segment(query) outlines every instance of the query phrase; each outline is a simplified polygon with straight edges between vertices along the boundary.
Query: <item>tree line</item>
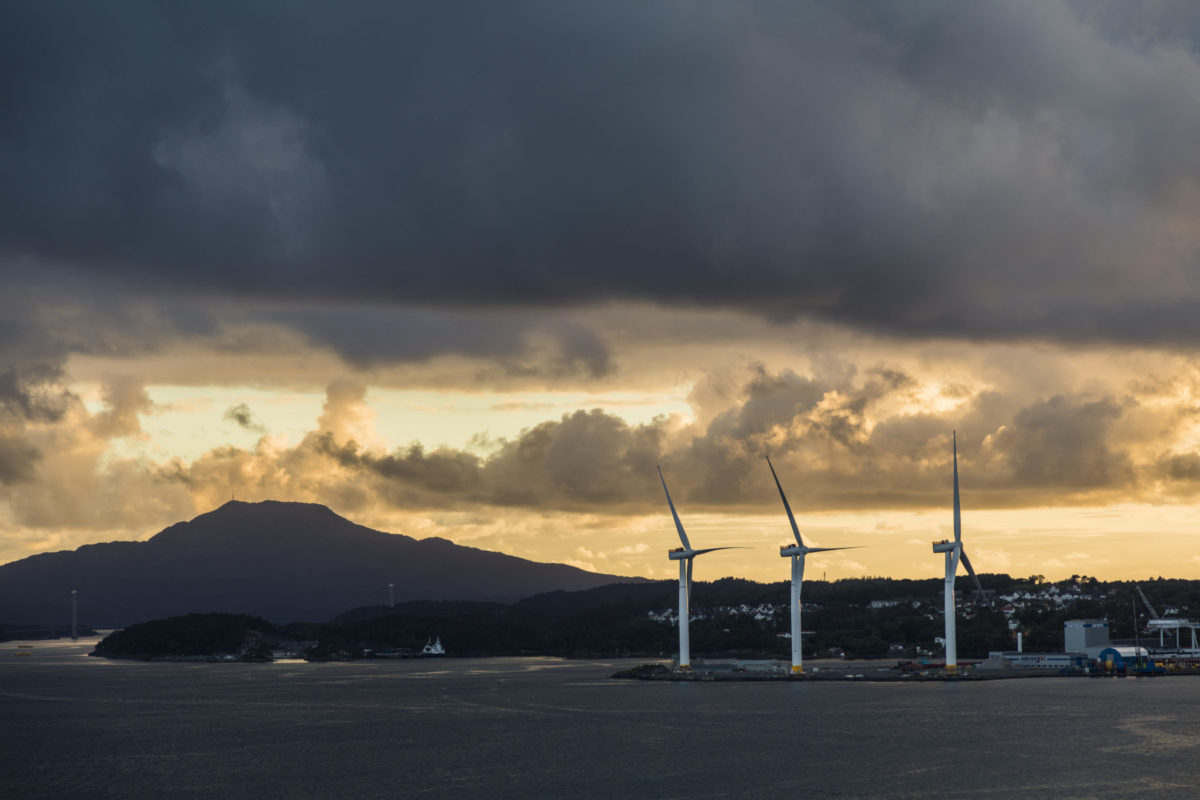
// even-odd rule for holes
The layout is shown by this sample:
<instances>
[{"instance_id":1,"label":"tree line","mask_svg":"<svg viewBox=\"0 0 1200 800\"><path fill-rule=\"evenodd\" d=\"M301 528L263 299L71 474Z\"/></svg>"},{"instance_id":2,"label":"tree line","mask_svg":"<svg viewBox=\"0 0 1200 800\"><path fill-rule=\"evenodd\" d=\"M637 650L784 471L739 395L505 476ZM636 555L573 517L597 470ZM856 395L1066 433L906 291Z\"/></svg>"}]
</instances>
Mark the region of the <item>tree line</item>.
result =
<instances>
[{"instance_id":1,"label":"tree line","mask_svg":"<svg viewBox=\"0 0 1200 800\"><path fill-rule=\"evenodd\" d=\"M674 610L677 600L677 582L661 581L636 584L614 584L584 591L539 594L511 604L470 602L420 602L356 608L326 622L275 623L239 615L197 614L134 625L105 639L97 650L107 655L188 656L234 652L262 654L278 641L315 642L309 657L362 657L387 651L419 650L430 637L439 637L452 656L542 655L671 657L677 650L677 625L650 616ZM941 579L858 578L832 581L807 581L804 586L803 641L805 657L940 657L941 646L934 641L943 634ZM979 576L990 597L978 599L969 589L958 592L957 635L959 658L984 658L989 651L1015 649L1015 637L999 597L1017 593L1035 595L1012 613L1029 651L1062 651L1064 621L1080 617L1108 619L1112 638L1133 638L1135 625L1142 631L1150 614L1140 599L1134 600L1132 582L1106 582L1078 575L1052 585L1040 575L1017 579L1000 573ZM693 585L691 637L693 655L786 658L789 654L789 584L725 579ZM1200 608L1200 581L1159 579L1140 583L1160 614L1170 609ZM1061 606L1053 599L1052 586L1061 594L1082 595ZM775 611L764 620L740 611L742 607Z\"/></svg>"}]
</instances>

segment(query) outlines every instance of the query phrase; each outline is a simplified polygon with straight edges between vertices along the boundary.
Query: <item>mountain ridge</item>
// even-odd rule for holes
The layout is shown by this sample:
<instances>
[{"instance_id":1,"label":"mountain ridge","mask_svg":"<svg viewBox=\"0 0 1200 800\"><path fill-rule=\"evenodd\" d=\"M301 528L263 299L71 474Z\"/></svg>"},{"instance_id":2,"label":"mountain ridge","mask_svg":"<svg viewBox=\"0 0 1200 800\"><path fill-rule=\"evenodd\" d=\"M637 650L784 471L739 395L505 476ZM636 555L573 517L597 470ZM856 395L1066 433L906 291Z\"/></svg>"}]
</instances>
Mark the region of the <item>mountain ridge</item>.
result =
<instances>
[{"instance_id":1,"label":"mountain ridge","mask_svg":"<svg viewBox=\"0 0 1200 800\"><path fill-rule=\"evenodd\" d=\"M222 611L252 614L276 621L323 621L370 598L387 599L389 582L395 585L395 601L438 600L509 602L547 591L584 589L616 582L639 582L643 579L589 572L564 564L545 563L457 544L443 538L416 539L405 534L378 531L350 521L323 505L311 503L230 501L216 509L168 526L145 541L119 541L84 545L76 549L41 553L0 566L0 624L59 624L70 619L69 592L79 591L80 621L99 628L188 613Z\"/></svg>"}]
</instances>

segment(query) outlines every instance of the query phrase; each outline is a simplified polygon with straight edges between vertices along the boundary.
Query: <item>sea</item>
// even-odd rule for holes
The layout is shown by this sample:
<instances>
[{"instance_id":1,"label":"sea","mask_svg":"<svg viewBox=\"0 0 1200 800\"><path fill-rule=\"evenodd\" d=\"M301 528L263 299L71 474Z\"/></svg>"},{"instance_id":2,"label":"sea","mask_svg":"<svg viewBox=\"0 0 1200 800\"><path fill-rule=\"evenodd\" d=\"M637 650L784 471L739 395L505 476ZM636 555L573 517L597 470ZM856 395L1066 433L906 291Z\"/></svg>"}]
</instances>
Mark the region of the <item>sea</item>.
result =
<instances>
[{"instance_id":1,"label":"sea","mask_svg":"<svg viewBox=\"0 0 1200 800\"><path fill-rule=\"evenodd\" d=\"M262 663L150 663L89 658L95 639L75 641L0 643L0 798L25 798L703 798L780 797L835 798L1068 798L1191 797L1200 788L1200 677L1046 678L953 683L789 682L641 682L609 677L639 661L514 658Z\"/></svg>"}]
</instances>

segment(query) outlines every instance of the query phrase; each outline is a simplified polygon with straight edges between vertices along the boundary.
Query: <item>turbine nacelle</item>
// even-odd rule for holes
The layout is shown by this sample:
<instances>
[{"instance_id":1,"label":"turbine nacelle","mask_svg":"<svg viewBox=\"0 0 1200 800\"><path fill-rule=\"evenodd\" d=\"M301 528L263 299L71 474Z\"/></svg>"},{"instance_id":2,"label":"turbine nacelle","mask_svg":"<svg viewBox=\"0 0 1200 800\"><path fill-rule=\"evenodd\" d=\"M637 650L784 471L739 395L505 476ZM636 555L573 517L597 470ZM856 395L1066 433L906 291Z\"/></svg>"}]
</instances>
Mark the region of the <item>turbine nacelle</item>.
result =
<instances>
[{"instance_id":1,"label":"turbine nacelle","mask_svg":"<svg viewBox=\"0 0 1200 800\"><path fill-rule=\"evenodd\" d=\"M811 553L835 551L851 549L858 549L858 546L832 547L813 547L793 545L780 545L780 556L785 557L806 555Z\"/></svg>"},{"instance_id":2,"label":"turbine nacelle","mask_svg":"<svg viewBox=\"0 0 1200 800\"><path fill-rule=\"evenodd\" d=\"M803 675L803 652L801 638L803 634L800 617L802 608L800 600L805 562L805 556L810 553L849 549L853 547L810 547L805 544L801 535L793 513L769 457L767 461L781 498L796 543L780 546L780 557L792 558L791 573L791 621L792 675Z\"/></svg>"},{"instance_id":3,"label":"turbine nacelle","mask_svg":"<svg viewBox=\"0 0 1200 800\"><path fill-rule=\"evenodd\" d=\"M957 671L957 665L954 586L958 565L961 561L975 585L981 597L986 595L963 547L962 540L960 492L957 459L957 439L955 431L952 440L953 486L953 540L945 539L932 544L932 552L945 554L944 608L946 655L946 671L952 674Z\"/></svg>"},{"instance_id":4,"label":"turbine nacelle","mask_svg":"<svg viewBox=\"0 0 1200 800\"><path fill-rule=\"evenodd\" d=\"M723 547L719 547L700 549L696 550L683 548L678 548L668 551L668 556L670 560L685 560L695 558L693 557L718 550L731 549L746 549L732 546L727 546Z\"/></svg>"},{"instance_id":5,"label":"turbine nacelle","mask_svg":"<svg viewBox=\"0 0 1200 800\"><path fill-rule=\"evenodd\" d=\"M780 557L789 557L795 555L803 555L815 552L823 552L848 549L857 549L856 546L829 548L809 547L804 543L793 513L768 455L766 459L778 490L795 539L795 545L783 545L780 549Z\"/></svg>"},{"instance_id":6,"label":"turbine nacelle","mask_svg":"<svg viewBox=\"0 0 1200 800\"><path fill-rule=\"evenodd\" d=\"M719 547L699 549L693 549L672 500L660 467L659 470L660 478L681 545L667 552L670 560L678 561L680 565L679 586L679 670L690 670L690 639L689 635L690 595L694 558L699 555L723 549L735 549L730 547Z\"/></svg>"}]
</instances>

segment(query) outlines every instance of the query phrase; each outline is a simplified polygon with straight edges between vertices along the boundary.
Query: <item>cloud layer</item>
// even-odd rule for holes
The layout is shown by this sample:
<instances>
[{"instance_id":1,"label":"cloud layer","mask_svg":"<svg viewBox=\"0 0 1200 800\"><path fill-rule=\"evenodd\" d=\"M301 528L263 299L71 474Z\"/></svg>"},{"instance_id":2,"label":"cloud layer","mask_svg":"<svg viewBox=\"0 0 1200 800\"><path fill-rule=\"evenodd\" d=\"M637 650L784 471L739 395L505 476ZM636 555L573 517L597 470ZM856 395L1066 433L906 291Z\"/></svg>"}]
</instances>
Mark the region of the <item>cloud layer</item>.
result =
<instances>
[{"instance_id":1,"label":"cloud layer","mask_svg":"<svg viewBox=\"0 0 1200 800\"><path fill-rule=\"evenodd\" d=\"M662 512L654 465L662 464L677 499L701 511L740 513L775 508L762 456L770 452L797 508L846 511L942 507L947 495L951 430L958 430L964 487L976 509L1194 501L1200 485L1199 377L1190 352L1200 338L1200 13L1192 3L822 2L328 4L261 0L180 5L133 1L66 8L42 1L9 3L0 30L0 523L14 552L79 541L80 531L151 530L237 495L324 501L345 512L413 509L465 515L502 513L544 533L558 514L623 517ZM625 419L615 406L588 405L462 448L385 440L372 426L372 386L438 391L572 391L673 393L691 412ZM287 441L267 408L234 397L220 404L227 430L192 457L155 449L155 385L220 386L276 391L328 386L325 410L306 432Z\"/></svg>"},{"instance_id":2,"label":"cloud layer","mask_svg":"<svg viewBox=\"0 0 1200 800\"><path fill-rule=\"evenodd\" d=\"M89 277L154 294L182 292L323 304L333 300L450 307L581 304L614 299L731 307L774 316L809 314L908 334L1189 343L1197 338L1196 209L1200 122L1199 12L1171 3L1133 10L1087 3L855 4L836 3L566 4L546 2L336 6L263 2L168 5L132 2L66 10L52 4L20 3L9 10L0 43L7 64L0 100L0 231L6 274L28 285ZM350 336L345 325L311 317L292 324L334 345Z\"/></svg>"},{"instance_id":3,"label":"cloud layer","mask_svg":"<svg viewBox=\"0 0 1200 800\"><path fill-rule=\"evenodd\" d=\"M115 379L103 390L105 408L90 414L75 400L60 425L44 426L32 441L55 445L40 448L48 473L68 480L43 482L11 500L21 522L92 526L112 522L98 509L75 502L79 485L103 486L111 504L135 503L139 497L190 498L199 510L217 504L233 490L243 497L323 499L345 509L467 509L493 507L562 512L635 515L660 510L662 502L654 468L661 464L677 496L695 509L761 511L777 503L763 458L770 453L796 506L809 511L944 507L949 483L952 427L957 426L960 464L972 508L1007 508L1188 499L1200 488L1200 472L1191 453L1171 449L1195 415L1185 408L1171 418L1147 407L1154 397L1087 393L1059 394L1026 402L990 389L961 394L961 386L940 390L949 404L943 412L927 411L929 385L894 368L847 369L832 377L812 377L758 366L724 409L707 421L667 415L636 425L602 409L573 411L492 443L486 451L412 444L391 449L375 434L366 386L348 379L330 384L323 413L305 438L291 447L263 434L254 448L219 446L193 460L130 461L105 454L108 441L140 434L139 415L154 413L144 389L131 379ZM226 418L255 420L252 408L229 408ZM1157 430L1146 438L1150 418ZM9 483L31 476L16 473Z\"/></svg>"}]
</instances>

